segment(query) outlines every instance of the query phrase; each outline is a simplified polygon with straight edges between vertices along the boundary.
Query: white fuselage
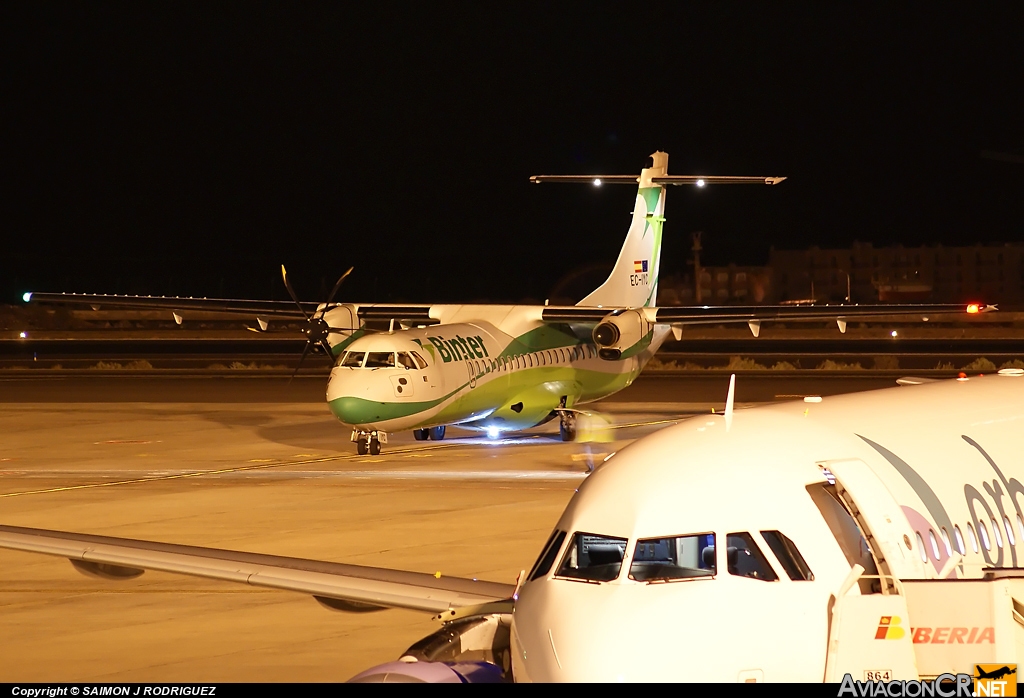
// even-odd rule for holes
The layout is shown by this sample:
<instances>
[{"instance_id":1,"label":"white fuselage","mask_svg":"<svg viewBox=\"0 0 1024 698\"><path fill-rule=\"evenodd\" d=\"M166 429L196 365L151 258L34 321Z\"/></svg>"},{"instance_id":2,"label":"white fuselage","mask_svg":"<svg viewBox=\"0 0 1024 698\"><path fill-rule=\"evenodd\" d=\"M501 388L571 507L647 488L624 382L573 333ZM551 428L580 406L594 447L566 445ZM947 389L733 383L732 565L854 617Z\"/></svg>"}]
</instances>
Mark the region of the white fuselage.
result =
<instances>
[{"instance_id":1,"label":"white fuselage","mask_svg":"<svg viewBox=\"0 0 1024 698\"><path fill-rule=\"evenodd\" d=\"M827 398L820 403L789 403L736 412L729 432L721 416L696 417L643 439L613 456L584 482L555 527L566 534L548 569L521 586L513 617L512 648L516 680L585 681L822 681L829 635L830 607L859 552L865 567L874 566L863 541L846 542L826 520L828 504L811 496L836 476L860 506L878 558L891 575L903 580L935 578L945 566L949 578L981 578L984 568L1020 566L1024 553L1024 462L1024 377L993 376ZM711 550L713 567L691 577L649 583L629 578L644 568L637 542L689 536ZM581 581L571 540L576 532L588 533L592 551L597 537L621 538L622 565L605 581ZM801 553L814 578L791 579L780 556L772 554L766 535L785 534ZM731 569L734 543L746 535L759 548L771 569L754 576ZM959 564L948 561L961 545L965 549Z\"/></svg>"}]
</instances>

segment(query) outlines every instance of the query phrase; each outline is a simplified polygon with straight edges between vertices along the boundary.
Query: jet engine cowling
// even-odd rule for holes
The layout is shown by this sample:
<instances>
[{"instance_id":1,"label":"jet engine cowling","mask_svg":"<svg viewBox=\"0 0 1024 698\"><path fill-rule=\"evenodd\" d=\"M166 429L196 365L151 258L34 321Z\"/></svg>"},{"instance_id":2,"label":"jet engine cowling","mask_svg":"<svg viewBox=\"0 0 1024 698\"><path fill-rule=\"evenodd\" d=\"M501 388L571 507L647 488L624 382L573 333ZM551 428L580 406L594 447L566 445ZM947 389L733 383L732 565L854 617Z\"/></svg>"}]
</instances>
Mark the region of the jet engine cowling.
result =
<instances>
[{"instance_id":1,"label":"jet engine cowling","mask_svg":"<svg viewBox=\"0 0 1024 698\"><path fill-rule=\"evenodd\" d=\"M349 680L352 683L497 683L511 680L510 629L512 614L491 614L484 616L473 616L446 623L441 629L422 639L407 650L398 661L386 663L364 671Z\"/></svg>"},{"instance_id":2,"label":"jet engine cowling","mask_svg":"<svg viewBox=\"0 0 1024 698\"><path fill-rule=\"evenodd\" d=\"M592 337L595 343L599 347L598 354L602 359L611 360L617 360L628 357L642 350L645 341L649 338L653 325L640 310L627 310L620 313L607 315L593 330Z\"/></svg>"}]
</instances>

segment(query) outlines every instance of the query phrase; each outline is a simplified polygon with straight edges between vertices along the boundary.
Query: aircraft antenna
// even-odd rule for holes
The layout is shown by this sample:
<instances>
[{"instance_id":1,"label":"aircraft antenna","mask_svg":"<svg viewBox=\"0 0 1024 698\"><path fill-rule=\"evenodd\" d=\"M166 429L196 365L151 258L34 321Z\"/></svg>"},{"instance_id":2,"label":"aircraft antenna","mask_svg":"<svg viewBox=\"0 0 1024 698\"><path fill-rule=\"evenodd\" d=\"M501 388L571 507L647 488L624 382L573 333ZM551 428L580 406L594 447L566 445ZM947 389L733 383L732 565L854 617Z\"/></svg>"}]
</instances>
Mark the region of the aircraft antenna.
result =
<instances>
[{"instance_id":1,"label":"aircraft antenna","mask_svg":"<svg viewBox=\"0 0 1024 698\"><path fill-rule=\"evenodd\" d=\"M734 403L735 382L736 374L731 374L730 382L727 397L724 415L727 433L730 429L732 424Z\"/></svg>"}]
</instances>

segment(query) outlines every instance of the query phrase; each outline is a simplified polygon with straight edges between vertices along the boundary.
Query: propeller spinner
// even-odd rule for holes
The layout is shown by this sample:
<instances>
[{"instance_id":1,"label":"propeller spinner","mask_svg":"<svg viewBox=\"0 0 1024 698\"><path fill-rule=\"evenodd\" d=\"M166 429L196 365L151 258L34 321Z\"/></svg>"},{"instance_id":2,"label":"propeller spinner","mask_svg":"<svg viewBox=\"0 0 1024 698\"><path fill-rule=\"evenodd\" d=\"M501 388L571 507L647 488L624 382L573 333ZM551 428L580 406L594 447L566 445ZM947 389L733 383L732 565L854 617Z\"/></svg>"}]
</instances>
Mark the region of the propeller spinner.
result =
<instances>
[{"instance_id":1,"label":"propeller spinner","mask_svg":"<svg viewBox=\"0 0 1024 698\"><path fill-rule=\"evenodd\" d=\"M283 282L290 296L306 318L307 322L303 332L308 338L298 365L292 375L293 379L313 346L320 346L333 366L334 359L330 346L327 340L330 333L344 331L340 328L333 328L325 321L324 316L333 299L346 277L353 271L351 267L339 278L323 305L311 315L306 313L288 279L285 267L282 263L281 269Z\"/></svg>"}]
</instances>

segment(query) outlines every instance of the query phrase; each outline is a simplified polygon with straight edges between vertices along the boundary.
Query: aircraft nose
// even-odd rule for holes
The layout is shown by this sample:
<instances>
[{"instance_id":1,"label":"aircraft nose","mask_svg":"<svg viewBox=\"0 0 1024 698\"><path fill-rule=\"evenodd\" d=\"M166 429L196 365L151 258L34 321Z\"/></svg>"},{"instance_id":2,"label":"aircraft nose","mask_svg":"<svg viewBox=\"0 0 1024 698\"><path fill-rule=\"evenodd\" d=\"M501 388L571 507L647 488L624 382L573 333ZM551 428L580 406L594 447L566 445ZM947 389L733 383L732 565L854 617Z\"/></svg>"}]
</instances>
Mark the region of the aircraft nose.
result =
<instances>
[{"instance_id":1,"label":"aircraft nose","mask_svg":"<svg viewBox=\"0 0 1024 698\"><path fill-rule=\"evenodd\" d=\"M327 389L327 401L332 412L338 420L348 425L357 426L371 424L381 419L381 402L370 400L363 396L367 393L368 381L355 380L348 370L335 368L332 372Z\"/></svg>"},{"instance_id":2,"label":"aircraft nose","mask_svg":"<svg viewBox=\"0 0 1024 698\"><path fill-rule=\"evenodd\" d=\"M633 682L693 680L708 680L711 659L707 649L697 638L708 629L709 599L696 598L682 604L665 593L669 585L623 584L614 583L595 585L563 580L540 580L525 585L516 604L513 628L513 669L516 677L537 682Z\"/></svg>"}]
</instances>

